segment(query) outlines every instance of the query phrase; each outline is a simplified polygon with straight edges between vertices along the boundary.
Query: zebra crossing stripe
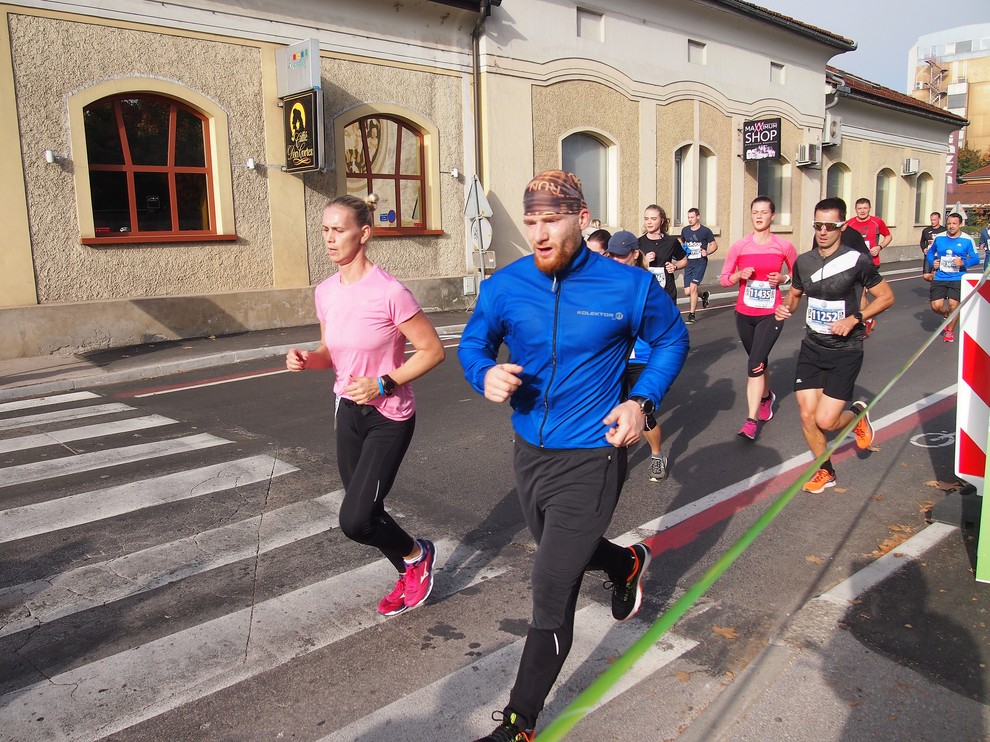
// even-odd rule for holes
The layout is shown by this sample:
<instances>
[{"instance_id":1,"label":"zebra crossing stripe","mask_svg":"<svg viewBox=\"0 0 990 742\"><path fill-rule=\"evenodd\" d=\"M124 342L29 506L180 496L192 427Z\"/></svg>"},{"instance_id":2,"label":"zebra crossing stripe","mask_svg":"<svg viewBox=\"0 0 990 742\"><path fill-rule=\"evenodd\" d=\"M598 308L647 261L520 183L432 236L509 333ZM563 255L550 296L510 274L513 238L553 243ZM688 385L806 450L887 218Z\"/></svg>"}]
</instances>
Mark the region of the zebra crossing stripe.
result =
<instances>
[{"instance_id":1,"label":"zebra crossing stripe","mask_svg":"<svg viewBox=\"0 0 990 742\"><path fill-rule=\"evenodd\" d=\"M102 659L75 668L0 696L3 719L2 735L23 742L50 742L58 740L91 740L111 734L245 680L345 638L378 623L374 608L379 596L394 582L396 572L388 561L383 559ZM472 567L447 563L437 573L434 596L444 597L504 573L505 567L490 565L491 558L466 559L476 564ZM456 544L445 539L437 544L440 563ZM379 586L372 597L368 586Z\"/></svg>"},{"instance_id":2,"label":"zebra crossing stripe","mask_svg":"<svg viewBox=\"0 0 990 742\"><path fill-rule=\"evenodd\" d=\"M133 410L131 406L120 403L103 404L22 416L10 418L0 419L0 431L33 426L64 422L90 417L113 414Z\"/></svg>"},{"instance_id":3,"label":"zebra crossing stripe","mask_svg":"<svg viewBox=\"0 0 990 742\"><path fill-rule=\"evenodd\" d=\"M177 421L160 415L149 415L141 417L115 421L50 432L0 440L0 454L13 452L95 438L131 432L177 423Z\"/></svg>"},{"instance_id":4,"label":"zebra crossing stripe","mask_svg":"<svg viewBox=\"0 0 990 742\"><path fill-rule=\"evenodd\" d=\"M96 470L159 457L173 455L232 443L230 441L205 433L190 436L98 451L54 459L0 468L0 487L7 487Z\"/></svg>"},{"instance_id":5,"label":"zebra crossing stripe","mask_svg":"<svg viewBox=\"0 0 990 742\"><path fill-rule=\"evenodd\" d=\"M183 500L254 483L295 471L295 467L266 455L259 455L178 472L10 509L0 511L0 543L16 540L117 516L146 508Z\"/></svg>"},{"instance_id":6,"label":"zebra crossing stripe","mask_svg":"<svg viewBox=\"0 0 990 742\"><path fill-rule=\"evenodd\" d=\"M0 638L92 608L137 595L192 576L273 550L338 526L337 517L344 491L338 490L321 497L285 506L255 517L95 564L90 564L53 576L0 590Z\"/></svg>"},{"instance_id":7,"label":"zebra crossing stripe","mask_svg":"<svg viewBox=\"0 0 990 742\"><path fill-rule=\"evenodd\" d=\"M89 399L97 398L100 396L92 392L75 392L30 399L0 403L0 413L24 409L28 409L58 404L74 402Z\"/></svg>"},{"instance_id":8,"label":"zebra crossing stripe","mask_svg":"<svg viewBox=\"0 0 990 742\"><path fill-rule=\"evenodd\" d=\"M320 742L411 742L425 738L418 722L414 728L403 727L411 719L429 719L429 740L470 740L489 733L495 724L490 715L493 710L501 710L507 701L523 649L523 638L455 672L401 698L324 737ZM613 660L641 635L644 626L636 620L618 624L611 616L610 608L593 602L576 613L574 639L571 651L541 717L549 719L557 715ZM697 642L669 634L664 642L656 644L638 665L594 707L603 705L696 646Z\"/></svg>"}]
</instances>

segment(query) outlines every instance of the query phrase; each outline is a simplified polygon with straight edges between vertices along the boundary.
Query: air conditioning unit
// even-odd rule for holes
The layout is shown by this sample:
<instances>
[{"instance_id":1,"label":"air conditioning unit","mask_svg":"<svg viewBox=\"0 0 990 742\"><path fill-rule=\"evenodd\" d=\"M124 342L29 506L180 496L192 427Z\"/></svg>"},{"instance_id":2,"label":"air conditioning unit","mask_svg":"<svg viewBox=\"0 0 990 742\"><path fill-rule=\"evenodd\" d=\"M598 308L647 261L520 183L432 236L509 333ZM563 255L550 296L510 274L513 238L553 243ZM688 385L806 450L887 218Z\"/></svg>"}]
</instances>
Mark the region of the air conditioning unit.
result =
<instances>
[{"instance_id":1,"label":"air conditioning unit","mask_svg":"<svg viewBox=\"0 0 990 742\"><path fill-rule=\"evenodd\" d=\"M926 83L922 81L916 81L915 84L915 90L924 90L926 87Z\"/></svg>"},{"instance_id":2,"label":"air conditioning unit","mask_svg":"<svg viewBox=\"0 0 990 742\"><path fill-rule=\"evenodd\" d=\"M796 162L797 166L808 166L820 164L820 147L816 144L800 144L797 151Z\"/></svg>"},{"instance_id":3,"label":"air conditioning unit","mask_svg":"<svg viewBox=\"0 0 990 742\"><path fill-rule=\"evenodd\" d=\"M920 167L920 161L915 158L908 158L903 161L902 175L905 176L915 175L919 173Z\"/></svg>"},{"instance_id":4,"label":"air conditioning unit","mask_svg":"<svg viewBox=\"0 0 990 742\"><path fill-rule=\"evenodd\" d=\"M842 119L826 111L822 135L822 146L836 146L841 145L842 137Z\"/></svg>"}]
</instances>

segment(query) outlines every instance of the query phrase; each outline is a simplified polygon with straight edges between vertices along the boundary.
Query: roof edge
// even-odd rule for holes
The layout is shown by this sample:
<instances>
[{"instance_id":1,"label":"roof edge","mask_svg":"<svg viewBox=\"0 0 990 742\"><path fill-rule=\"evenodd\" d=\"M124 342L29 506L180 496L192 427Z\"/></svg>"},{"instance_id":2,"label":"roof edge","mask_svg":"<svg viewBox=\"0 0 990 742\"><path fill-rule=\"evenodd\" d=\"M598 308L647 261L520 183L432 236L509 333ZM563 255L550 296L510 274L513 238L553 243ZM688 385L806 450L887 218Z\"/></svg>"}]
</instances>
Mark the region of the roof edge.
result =
<instances>
[{"instance_id":1,"label":"roof edge","mask_svg":"<svg viewBox=\"0 0 990 742\"><path fill-rule=\"evenodd\" d=\"M743 0L710 0L716 4L721 5L747 15L772 24L845 52L854 51L858 48L857 42L829 31L808 24L786 15L773 11Z\"/></svg>"}]
</instances>

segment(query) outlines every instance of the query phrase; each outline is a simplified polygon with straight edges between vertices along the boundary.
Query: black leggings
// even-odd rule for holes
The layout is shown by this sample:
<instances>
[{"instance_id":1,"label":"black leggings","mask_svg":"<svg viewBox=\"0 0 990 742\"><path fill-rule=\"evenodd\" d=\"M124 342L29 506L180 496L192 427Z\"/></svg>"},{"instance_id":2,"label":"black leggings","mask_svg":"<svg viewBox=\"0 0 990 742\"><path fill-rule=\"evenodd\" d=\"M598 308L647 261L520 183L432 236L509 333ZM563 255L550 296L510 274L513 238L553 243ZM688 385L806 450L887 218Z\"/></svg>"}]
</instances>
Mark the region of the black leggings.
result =
<instances>
[{"instance_id":1,"label":"black leggings","mask_svg":"<svg viewBox=\"0 0 990 742\"><path fill-rule=\"evenodd\" d=\"M748 355L748 376L752 378L763 376L766 370L770 353L782 330L783 321L777 320L773 314L765 315L746 315L736 311L737 332Z\"/></svg>"},{"instance_id":2,"label":"black leggings","mask_svg":"<svg viewBox=\"0 0 990 742\"><path fill-rule=\"evenodd\" d=\"M603 570L613 582L621 583L629 576L633 563L631 551L603 538L615 509L626 473L626 449L604 448L566 450L537 448L517 438L514 457L514 467L518 494L524 517L538 546L532 574L533 613L515 683L510 695L509 708L523 717L528 727L533 726L571 648L576 602L585 571Z\"/></svg>"},{"instance_id":3,"label":"black leggings","mask_svg":"<svg viewBox=\"0 0 990 742\"><path fill-rule=\"evenodd\" d=\"M391 488L405 453L411 441L415 426L415 415L406 421L394 421L385 417L373 407L358 405L347 399L340 399L336 417L336 437L338 466L345 492L339 515L339 524L344 534L352 540L378 548L401 573L405 571L403 558L414 550L414 541L384 509L384 500Z\"/></svg>"}]
</instances>

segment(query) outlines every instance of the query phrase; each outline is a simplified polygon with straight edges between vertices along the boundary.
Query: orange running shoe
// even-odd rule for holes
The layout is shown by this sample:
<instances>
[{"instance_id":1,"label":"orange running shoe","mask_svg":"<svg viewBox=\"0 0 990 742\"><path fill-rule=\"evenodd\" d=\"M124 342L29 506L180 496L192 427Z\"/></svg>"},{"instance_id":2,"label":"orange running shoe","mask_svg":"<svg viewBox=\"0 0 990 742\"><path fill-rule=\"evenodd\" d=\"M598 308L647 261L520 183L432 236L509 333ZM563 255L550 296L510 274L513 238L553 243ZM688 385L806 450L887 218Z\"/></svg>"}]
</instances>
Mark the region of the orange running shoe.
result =
<instances>
[{"instance_id":1,"label":"orange running shoe","mask_svg":"<svg viewBox=\"0 0 990 742\"><path fill-rule=\"evenodd\" d=\"M830 474L826 469L820 468L815 474L803 487L804 491L809 493L816 494L823 492L827 488L835 487L835 478L834 474Z\"/></svg>"},{"instance_id":2,"label":"orange running shoe","mask_svg":"<svg viewBox=\"0 0 990 742\"><path fill-rule=\"evenodd\" d=\"M867 412L856 424L853 431L858 448L863 449L867 449L872 443L874 439L874 430ZM853 403L851 408L857 415L865 410L867 406L865 402L861 401L857 401Z\"/></svg>"}]
</instances>

